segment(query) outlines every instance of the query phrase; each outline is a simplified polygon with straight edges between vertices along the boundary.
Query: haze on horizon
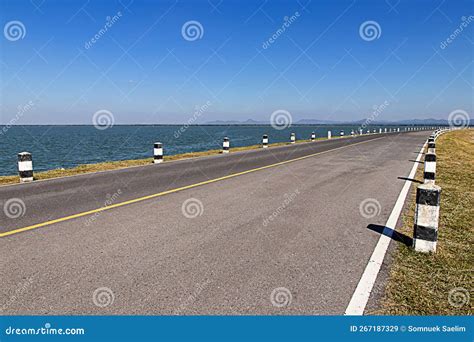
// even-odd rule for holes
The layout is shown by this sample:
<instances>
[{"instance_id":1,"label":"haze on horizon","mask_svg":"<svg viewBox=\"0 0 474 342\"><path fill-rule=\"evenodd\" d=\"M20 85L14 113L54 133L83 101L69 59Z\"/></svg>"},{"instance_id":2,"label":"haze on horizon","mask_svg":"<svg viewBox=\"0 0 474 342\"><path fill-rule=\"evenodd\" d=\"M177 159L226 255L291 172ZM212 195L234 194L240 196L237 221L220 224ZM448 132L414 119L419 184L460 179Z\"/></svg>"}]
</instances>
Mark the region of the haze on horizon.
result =
<instances>
[{"instance_id":1,"label":"haze on horizon","mask_svg":"<svg viewBox=\"0 0 474 342\"><path fill-rule=\"evenodd\" d=\"M473 113L473 69L474 17L465 11L471 2L462 0L454 3L403 0L395 4L388 1L234 1L215 3L204 1L166 1L155 3L140 0L130 1L89 2L85 0L65 2L45 1L40 4L26 0L2 1L1 19L4 30L0 45L0 124L92 124L94 114L102 110L112 113L116 124L165 124L189 122L202 123L218 120L227 121L269 121L271 114L277 110L290 112L294 122L304 119L336 121L355 121L374 116L376 121L394 121L412 119L447 119L450 112L460 110ZM8 30L13 24L20 34Z\"/></svg>"}]
</instances>

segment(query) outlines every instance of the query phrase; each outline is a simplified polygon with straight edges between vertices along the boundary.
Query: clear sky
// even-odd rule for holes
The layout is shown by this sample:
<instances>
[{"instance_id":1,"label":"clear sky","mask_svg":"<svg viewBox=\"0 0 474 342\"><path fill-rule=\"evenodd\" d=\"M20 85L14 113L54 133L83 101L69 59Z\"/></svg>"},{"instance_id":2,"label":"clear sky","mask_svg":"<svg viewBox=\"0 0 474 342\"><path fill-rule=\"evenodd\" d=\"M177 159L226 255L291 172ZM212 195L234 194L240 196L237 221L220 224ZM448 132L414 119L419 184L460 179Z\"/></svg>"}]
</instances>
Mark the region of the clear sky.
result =
<instances>
[{"instance_id":1,"label":"clear sky","mask_svg":"<svg viewBox=\"0 0 474 342\"><path fill-rule=\"evenodd\" d=\"M118 1L56 0L1 0L0 15L3 32L1 39L1 110L0 123L33 124L90 124L95 111L106 110L114 114L115 124L136 123L183 123L194 117L196 123L217 120L268 120L272 112L281 109L289 111L294 119L357 120L373 115L374 107L385 104L377 120L395 120L413 118L447 118L450 112L460 109L473 113L473 73L474 13L472 1L375 0L371 1L246 1L208 0L180 1L122 0ZM196 117L195 109L207 104L206 108Z\"/></svg>"}]
</instances>

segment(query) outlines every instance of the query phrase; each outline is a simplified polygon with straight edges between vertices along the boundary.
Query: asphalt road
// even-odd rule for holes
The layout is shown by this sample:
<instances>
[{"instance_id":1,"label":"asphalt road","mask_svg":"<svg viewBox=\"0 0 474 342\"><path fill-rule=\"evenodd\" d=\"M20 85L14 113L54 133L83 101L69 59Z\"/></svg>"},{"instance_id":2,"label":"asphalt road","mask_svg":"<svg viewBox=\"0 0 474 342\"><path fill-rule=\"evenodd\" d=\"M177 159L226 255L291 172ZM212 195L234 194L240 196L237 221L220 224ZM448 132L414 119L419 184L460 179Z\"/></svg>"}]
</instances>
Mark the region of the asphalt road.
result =
<instances>
[{"instance_id":1,"label":"asphalt road","mask_svg":"<svg viewBox=\"0 0 474 342\"><path fill-rule=\"evenodd\" d=\"M8 198L20 198L25 202L26 214L14 220L1 215L2 232L100 207L108 200L115 203L319 152L329 151L318 155L93 214L5 237L0 239L0 277L2 281L0 292L0 313L9 314L343 314L378 239L379 233L367 228L368 224L384 225L404 183L399 177L407 177L414 160L429 132L418 132L390 135L376 135L342 139L212 157L0 188L2 207ZM360 204L367 199L380 204L380 211L372 218L360 214ZM96 296L105 287L105 296Z\"/></svg>"},{"instance_id":2,"label":"asphalt road","mask_svg":"<svg viewBox=\"0 0 474 342\"><path fill-rule=\"evenodd\" d=\"M36 182L27 184L18 184L10 186L0 186L0 207L4 206L5 201L12 198L20 198L25 204L26 210L23 215L14 219L3 216L0 226L0 233L98 208L104 206L106 201L110 200L108 204L121 202L216 178L275 163L335 148L356 142L380 138L380 135L367 135L357 137L297 144L258 150L253 150L193 159L119 170L95 173Z\"/></svg>"}]
</instances>

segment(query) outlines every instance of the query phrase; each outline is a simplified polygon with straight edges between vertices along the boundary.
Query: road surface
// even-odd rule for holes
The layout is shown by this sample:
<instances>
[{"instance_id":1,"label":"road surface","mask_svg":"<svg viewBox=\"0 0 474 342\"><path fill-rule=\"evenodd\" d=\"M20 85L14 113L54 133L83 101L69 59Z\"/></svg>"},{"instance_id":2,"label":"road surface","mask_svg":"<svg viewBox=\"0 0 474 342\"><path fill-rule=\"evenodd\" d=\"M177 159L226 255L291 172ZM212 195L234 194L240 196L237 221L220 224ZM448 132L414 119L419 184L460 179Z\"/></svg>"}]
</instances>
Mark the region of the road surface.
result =
<instances>
[{"instance_id":1,"label":"road surface","mask_svg":"<svg viewBox=\"0 0 474 342\"><path fill-rule=\"evenodd\" d=\"M14 232L20 228L41 224L36 228L0 238L1 314L288 314L343 314L380 235L367 225L384 225L403 185L413 165L413 161L429 133L416 132L390 135L372 135L238 153L60 179L29 184L0 187L1 206L10 198L20 198L25 204L24 215L17 218L1 217L1 232ZM105 200L111 209L73 218L68 216L103 207ZM369 210L362 215L360 209L361 203L371 203L375 208L375 215ZM45 222L63 218L63 222L41 225ZM135 199L141 200L125 205L119 204ZM181 191L162 192L182 187Z\"/></svg>"}]
</instances>

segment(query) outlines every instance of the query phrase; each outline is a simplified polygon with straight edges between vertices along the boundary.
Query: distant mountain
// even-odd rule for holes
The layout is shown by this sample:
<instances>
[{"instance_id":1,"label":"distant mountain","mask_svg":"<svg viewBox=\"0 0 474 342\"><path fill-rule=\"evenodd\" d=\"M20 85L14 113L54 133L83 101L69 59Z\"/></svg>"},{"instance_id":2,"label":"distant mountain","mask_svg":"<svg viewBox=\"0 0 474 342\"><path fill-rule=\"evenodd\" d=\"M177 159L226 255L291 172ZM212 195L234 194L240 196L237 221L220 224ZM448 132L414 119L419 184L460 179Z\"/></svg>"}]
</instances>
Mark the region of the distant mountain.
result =
<instances>
[{"instance_id":1,"label":"distant mountain","mask_svg":"<svg viewBox=\"0 0 474 342\"><path fill-rule=\"evenodd\" d=\"M294 123L297 124L313 124L317 125L326 124L338 124L341 122L337 121L326 120L308 119L302 119Z\"/></svg>"},{"instance_id":2,"label":"distant mountain","mask_svg":"<svg viewBox=\"0 0 474 342\"><path fill-rule=\"evenodd\" d=\"M430 118L428 119L413 119L393 121L381 120L368 121L369 125L449 125L448 120L440 119L436 119ZM362 124L367 123L367 119L362 120L354 121L343 122L350 124Z\"/></svg>"},{"instance_id":3,"label":"distant mountain","mask_svg":"<svg viewBox=\"0 0 474 342\"><path fill-rule=\"evenodd\" d=\"M206 122L205 124L212 125L267 125L271 123L268 121L257 121L250 119L249 119L245 121L240 121L230 120L226 121L222 120L218 120Z\"/></svg>"},{"instance_id":4,"label":"distant mountain","mask_svg":"<svg viewBox=\"0 0 474 342\"><path fill-rule=\"evenodd\" d=\"M411 119L395 121L386 121L382 120L376 121L372 121L368 122L371 125L447 125L449 124L448 120L442 119L437 119L430 118L426 119ZM366 119L347 121L324 120L312 119L302 119L292 123L298 125L342 125L346 124L353 125L358 125L362 124L367 123L368 120ZM271 123L268 121L258 121L251 119L245 121L229 120L230 121L219 120L206 122L205 124L212 125L268 125Z\"/></svg>"}]
</instances>

